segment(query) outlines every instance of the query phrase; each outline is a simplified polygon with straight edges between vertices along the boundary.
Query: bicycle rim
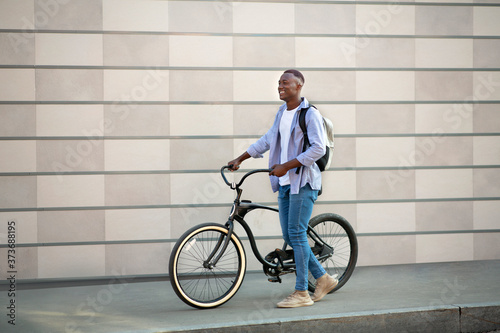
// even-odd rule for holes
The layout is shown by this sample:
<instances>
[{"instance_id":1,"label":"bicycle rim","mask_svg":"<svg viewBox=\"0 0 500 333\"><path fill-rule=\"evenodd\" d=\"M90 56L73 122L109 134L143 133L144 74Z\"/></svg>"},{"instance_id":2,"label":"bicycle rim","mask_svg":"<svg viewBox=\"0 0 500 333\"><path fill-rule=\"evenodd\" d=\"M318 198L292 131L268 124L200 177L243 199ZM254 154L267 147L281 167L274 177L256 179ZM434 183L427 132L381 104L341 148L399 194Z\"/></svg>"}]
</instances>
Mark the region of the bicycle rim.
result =
<instances>
[{"instance_id":1,"label":"bicycle rim","mask_svg":"<svg viewBox=\"0 0 500 333\"><path fill-rule=\"evenodd\" d=\"M356 265L358 250L357 240L354 231L348 222L343 218L335 214L324 214L316 217L310 221L310 225L321 238L326 243L333 248L333 255L329 258L320 260L320 262L328 274L336 277L339 281L338 285L332 292L338 290L345 284L352 274ZM308 280L309 290L314 292L316 281L309 272ZM311 238L309 238L310 245L314 246Z\"/></svg>"},{"instance_id":2,"label":"bicycle rim","mask_svg":"<svg viewBox=\"0 0 500 333\"><path fill-rule=\"evenodd\" d=\"M178 241L172 253L170 268L170 275L172 286L179 297L187 304L199 308L210 308L218 306L226 302L234 295L241 285L245 272L246 265L244 249L240 241L234 234L225 251L214 268L205 268L204 263L211 253L222 236L227 235L227 229L219 225L210 224L190 230Z\"/></svg>"}]
</instances>

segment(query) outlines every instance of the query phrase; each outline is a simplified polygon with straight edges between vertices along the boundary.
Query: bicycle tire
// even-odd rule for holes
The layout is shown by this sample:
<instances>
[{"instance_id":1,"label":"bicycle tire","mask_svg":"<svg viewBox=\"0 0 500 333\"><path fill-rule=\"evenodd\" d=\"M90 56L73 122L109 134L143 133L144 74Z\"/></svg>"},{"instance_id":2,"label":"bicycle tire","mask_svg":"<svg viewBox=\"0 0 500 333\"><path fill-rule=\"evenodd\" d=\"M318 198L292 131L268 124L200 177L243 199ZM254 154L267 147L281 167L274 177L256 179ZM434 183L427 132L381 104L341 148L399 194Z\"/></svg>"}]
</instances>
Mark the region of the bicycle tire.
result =
<instances>
[{"instance_id":1,"label":"bicycle tire","mask_svg":"<svg viewBox=\"0 0 500 333\"><path fill-rule=\"evenodd\" d=\"M243 245L237 235L233 233L227 248L215 267L211 268L204 267L203 263L211 253L220 237L228 234L228 229L222 225L214 223L206 223L194 227L185 232L176 243L171 253L169 264L169 277L173 288L178 297L187 304L193 307L203 309L219 307L233 297L243 282L246 269L246 257Z\"/></svg>"},{"instance_id":2,"label":"bicycle tire","mask_svg":"<svg viewBox=\"0 0 500 333\"><path fill-rule=\"evenodd\" d=\"M333 255L329 258L325 260L319 260L329 275L333 275L337 274L338 284L330 293L334 292L344 286L351 276L355 268L358 254L358 244L356 235L353 228L346 219L339 215L331 213L326 213L314 217L310 220L309 224L320 236L327 244L333 247L334 251ZM314 293L316 281L309 271L308 280L308 290ZM310 236L309 238L310 243L312 243ZM312 246L315 244L309 244Z\"/></svg>"}]
</instances>

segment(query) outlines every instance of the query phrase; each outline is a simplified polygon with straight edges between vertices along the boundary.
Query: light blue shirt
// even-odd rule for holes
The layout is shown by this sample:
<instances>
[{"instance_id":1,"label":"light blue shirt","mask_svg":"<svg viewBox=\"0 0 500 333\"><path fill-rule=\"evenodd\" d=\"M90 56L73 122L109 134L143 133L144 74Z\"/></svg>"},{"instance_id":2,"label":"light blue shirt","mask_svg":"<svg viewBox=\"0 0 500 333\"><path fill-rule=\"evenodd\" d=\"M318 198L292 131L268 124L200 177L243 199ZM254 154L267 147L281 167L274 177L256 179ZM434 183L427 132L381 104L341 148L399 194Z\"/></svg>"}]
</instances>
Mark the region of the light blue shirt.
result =
<instances>
[{"instance_id":1,"label":"light blue shirt","mask_svg":"<svg viewBox=\"0 0 500 333\"><path fill-rule=\"evenodd\" d=\"M309 139L311 146L303 153L303 133L299 124L299 114L301 109L309 107L309 103L305 97L302 101L292 121L290 139L288 145L288 161L281 161L280 157L281 151L281 140L279 132L279 126L283 113L286 109L286 103L280 106L276 116L272 127L257 141L248 148L247 153L254 158L262 158L265 152L270 151L269 160L269 168L276 164L282 164L295 158L303 165L297 175L295 168L289 171L291 194L297 194L302 187L309 183L313 190L321 190L321 173L315 161L322 157L326 151L326 147L323 123L322 117L318 110L312 107L308 110L305 120ZM275 176L270 176L271 185L274 193L279 190L279 178Z\"/></svg>"}]
</instances>

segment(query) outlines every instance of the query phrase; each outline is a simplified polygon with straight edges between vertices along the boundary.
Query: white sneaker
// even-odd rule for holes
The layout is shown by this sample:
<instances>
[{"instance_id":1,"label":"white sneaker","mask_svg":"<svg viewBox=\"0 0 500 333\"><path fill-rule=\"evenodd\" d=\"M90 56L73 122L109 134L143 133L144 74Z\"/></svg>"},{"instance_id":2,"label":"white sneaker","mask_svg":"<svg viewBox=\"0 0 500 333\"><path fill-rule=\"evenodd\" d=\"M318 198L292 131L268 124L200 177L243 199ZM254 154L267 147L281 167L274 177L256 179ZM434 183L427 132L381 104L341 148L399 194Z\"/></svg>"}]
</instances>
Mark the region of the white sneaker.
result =
<instances>
[{"instance_id":1,"label":"white sneaker","mask_svg":"<svg viewBox=\"0 0 500 333\"><path fill-rule=\"evenodd\" d=\"M316 302L320 300L327 294L333 290L337 285L339 281L335 278L325 273L322 277L318 278L317 281L316 287L313 297L312 295L312 299L315 303Z\"/></svg>"},{"instance_id":2,"label":"white sneaker","mask_svg":"<svg viewBox=\"0 0 500 333\"><path fill-rule=\"evenodd\" d=\"M291 308L307 306L313 305L314 303L311 299L310 294L306 291L301 291L295 290L295 292L290 295L282 301L276 305L280 308Z\"/></svg>"}]
</instances>

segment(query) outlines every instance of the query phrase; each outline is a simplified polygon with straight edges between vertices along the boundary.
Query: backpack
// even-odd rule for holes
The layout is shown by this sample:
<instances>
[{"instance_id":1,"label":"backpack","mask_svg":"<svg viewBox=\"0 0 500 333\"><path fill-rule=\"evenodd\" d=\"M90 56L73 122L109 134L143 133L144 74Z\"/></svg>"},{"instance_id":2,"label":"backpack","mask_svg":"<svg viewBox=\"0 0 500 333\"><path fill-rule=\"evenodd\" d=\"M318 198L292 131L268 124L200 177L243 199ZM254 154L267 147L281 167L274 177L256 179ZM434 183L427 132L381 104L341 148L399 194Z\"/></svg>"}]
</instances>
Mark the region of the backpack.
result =
<instances>
[{"instance_id":1,"label":"backpack","mask_svg":"<svg viewBox=\"0 0 500 333\"><path fill-rule=\"evenodd\" d=\"M333 154L334 144L334 138L333 123L327 118L323 117L323 124L325 132L326 152L321 158L316 161L316 163L321 171L328 169L331 164ZM310 107L314 107L314 105L311 105L307 108L302 108L299 115L299 124L303 133L304 137L303 152L306 151L310 144L307 133L307 129L305 120L306 114ZM299 173L300 168L297 169L296 173Z\"/></svg>"}]
</instances>

